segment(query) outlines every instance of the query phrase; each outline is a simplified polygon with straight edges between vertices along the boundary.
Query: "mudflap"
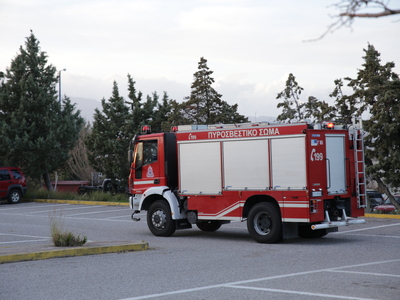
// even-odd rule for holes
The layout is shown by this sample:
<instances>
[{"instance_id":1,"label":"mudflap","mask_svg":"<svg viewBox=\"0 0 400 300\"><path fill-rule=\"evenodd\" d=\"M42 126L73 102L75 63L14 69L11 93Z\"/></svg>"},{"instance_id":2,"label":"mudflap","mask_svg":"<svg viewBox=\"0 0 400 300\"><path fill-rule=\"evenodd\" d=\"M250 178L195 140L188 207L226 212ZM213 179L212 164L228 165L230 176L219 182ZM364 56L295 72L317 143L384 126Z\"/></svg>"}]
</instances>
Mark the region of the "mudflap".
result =
<instances>
[{"instance_id":1,"label":"mudflap","mask_svg":"<svg viewBox=\"0 0 400 300\"><path fill-rule=\"evenodd\" d=\"M183 229L188 229L192 228L192 226L187 219L179 219L175 220L176 225L176 229L178 230Z\"/></svg>"}]
</instances>

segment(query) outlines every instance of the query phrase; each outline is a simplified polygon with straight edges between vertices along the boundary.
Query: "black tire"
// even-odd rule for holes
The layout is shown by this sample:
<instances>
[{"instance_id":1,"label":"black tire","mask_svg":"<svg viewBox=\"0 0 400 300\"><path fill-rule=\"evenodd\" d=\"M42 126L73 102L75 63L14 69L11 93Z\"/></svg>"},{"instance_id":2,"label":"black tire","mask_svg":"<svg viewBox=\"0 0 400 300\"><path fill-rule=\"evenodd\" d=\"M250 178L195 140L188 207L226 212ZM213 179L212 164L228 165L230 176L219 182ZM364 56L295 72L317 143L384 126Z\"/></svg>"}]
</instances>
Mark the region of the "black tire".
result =
<instances>
[{"instance_id":1,"label":"black tire","mask_svg":"<svg viewBox=\"0 0 400 300\"><path fill-rule=\"evenodd\" d=\"M19 203L22 198L22 193L18 190L14 189L13 191L12 189L8 196L8 203L13 204Z\"/></svg>"},{"instance_id":2,"label":"black tire","mask_svg":"<svg viewBox=\"0 0 400 300\"><path fill-rule=\"evenodd\" d=\"M158 200L152 203L148 211L147 216L147 221L148 227L152 233L156 236L163 236L165 237L170 236L174 233L176 229L176 225L174 220L172 219L171 210L168 203L164 200Z\"/></svg>"},{"instance_id":3,"label":"black tire","mask_svg":"<svg viewBox=\"0 0 400 300\"><path fill-rule=\"evenodd\" d=\"M196 224L199 229L206 232L212 232L216 231L221 227L222 223L219 221L213 220L209 220L211 221L197 221L197 223Z\"/></svg>"},{"instance_id":4,"label":"black tire","mask_svg":"<svg viewBox=\"0 0 400 300\"><path fill-rule=\"evenodd\" d=\"M279 208L275 205L271 203L267 202L263 202L255 205L250 209L247 220L247 225L248 231L251 237L256 241L260 243L276 243L282 239L282 223Z\"/></svg>"},{"instance_id":5,"label":"black tire","mask_svg":"<svg viewBox=\"0 0 400 300\"><path fill-rule=\"evenodd\" d=\"M328 234L327 230L325 229L312 230L311 227L311 225L307 224L309 225L299 225L298 229L298 233L299 237L304 238L320 238Z\"/></svg>"}]
</instances>

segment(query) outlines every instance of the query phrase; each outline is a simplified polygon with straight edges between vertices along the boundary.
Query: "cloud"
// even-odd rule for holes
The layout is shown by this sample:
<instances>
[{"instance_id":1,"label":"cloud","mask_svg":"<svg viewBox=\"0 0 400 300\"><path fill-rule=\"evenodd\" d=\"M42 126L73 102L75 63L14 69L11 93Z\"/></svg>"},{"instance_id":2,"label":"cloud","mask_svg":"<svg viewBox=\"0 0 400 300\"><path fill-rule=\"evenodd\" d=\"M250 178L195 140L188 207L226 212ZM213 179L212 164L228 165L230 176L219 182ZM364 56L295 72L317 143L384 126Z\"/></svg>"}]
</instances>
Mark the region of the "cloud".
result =
<instances>
[{"instance_id":1,"label":"cloud","mask_svg":"<svg viewBox=\"0 0 400 300\"><path fill-rule=\"evenodd\" d=\"M400 40L395 38L398 34L398 26L389 19L355 20L352 31L345 27L317 42L307 43L302 41L319 36L332 21L327 15L333 12L325 1L201 0L184 1L140 0L69 0L60 1L40 0L32 2L24 0L2 0L0 6L0 27L6 29L1 31L0 70L5 70L32 29L49 57L49 62L59 69L68 69L62 75L62 90L69 96L100 100L110 97L114 79L118 83L121 95L126 95L127 73L131 74L137 83L137 88L146 95L156 91L161 95L165 91L174 99L180 101L190 94L190 88L200 57L206 58L215 78L215 88L229 104L239 103L239 112L248 115L263 111L276 113L276 94L284 89L288 74L293 73L304 90L304 96L312 95L327 100L335 79L349 76L354 78L363 61L363 49L371 42L381 54L382 62L399 60Z\"/></svg>"}]
</instances>

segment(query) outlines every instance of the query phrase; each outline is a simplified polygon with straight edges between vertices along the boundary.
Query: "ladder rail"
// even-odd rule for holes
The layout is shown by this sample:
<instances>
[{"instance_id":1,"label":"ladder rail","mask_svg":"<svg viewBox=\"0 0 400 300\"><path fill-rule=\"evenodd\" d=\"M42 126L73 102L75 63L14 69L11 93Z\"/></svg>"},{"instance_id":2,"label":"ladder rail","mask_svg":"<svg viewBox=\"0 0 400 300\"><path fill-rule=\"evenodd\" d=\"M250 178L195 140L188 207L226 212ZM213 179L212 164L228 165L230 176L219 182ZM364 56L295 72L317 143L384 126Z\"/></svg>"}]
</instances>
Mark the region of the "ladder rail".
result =
<instances>
[{"instance_id":1,"label":"ladder rail","mask_svg":"<svg viewBox=\"0 0 400 300\"><path fill-rule=\"evenodd\" d=\"M366 192L365 173L364 154L364 150L363 135L361 119L359 124L355 124L355 117L353 120L353 142L354 156L356 184L356 192L358 207L361 208L366 208Z\"/></svg>"}]
</instances>

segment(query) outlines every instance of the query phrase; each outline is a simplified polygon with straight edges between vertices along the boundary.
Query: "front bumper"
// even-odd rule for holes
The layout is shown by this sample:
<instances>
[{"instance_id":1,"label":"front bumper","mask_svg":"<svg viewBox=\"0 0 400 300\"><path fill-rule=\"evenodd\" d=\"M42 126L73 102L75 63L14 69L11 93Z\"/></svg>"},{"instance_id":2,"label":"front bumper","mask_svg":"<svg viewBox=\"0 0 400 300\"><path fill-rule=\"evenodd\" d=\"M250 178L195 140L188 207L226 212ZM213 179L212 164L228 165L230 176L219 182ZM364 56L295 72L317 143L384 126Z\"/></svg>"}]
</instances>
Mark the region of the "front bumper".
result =
<instances>
[{"instance_id":1,"label":"front bumper","mask_svg":"<svg viewBox=\"0 0 400 300\"><path fill-rule=\"evenodd\" d=\"M137 211L139 211L140 201L141 201L142 195L133 195L129 197L129 200L130 208L136 212Z\"/></svg>"}]
</instances>

